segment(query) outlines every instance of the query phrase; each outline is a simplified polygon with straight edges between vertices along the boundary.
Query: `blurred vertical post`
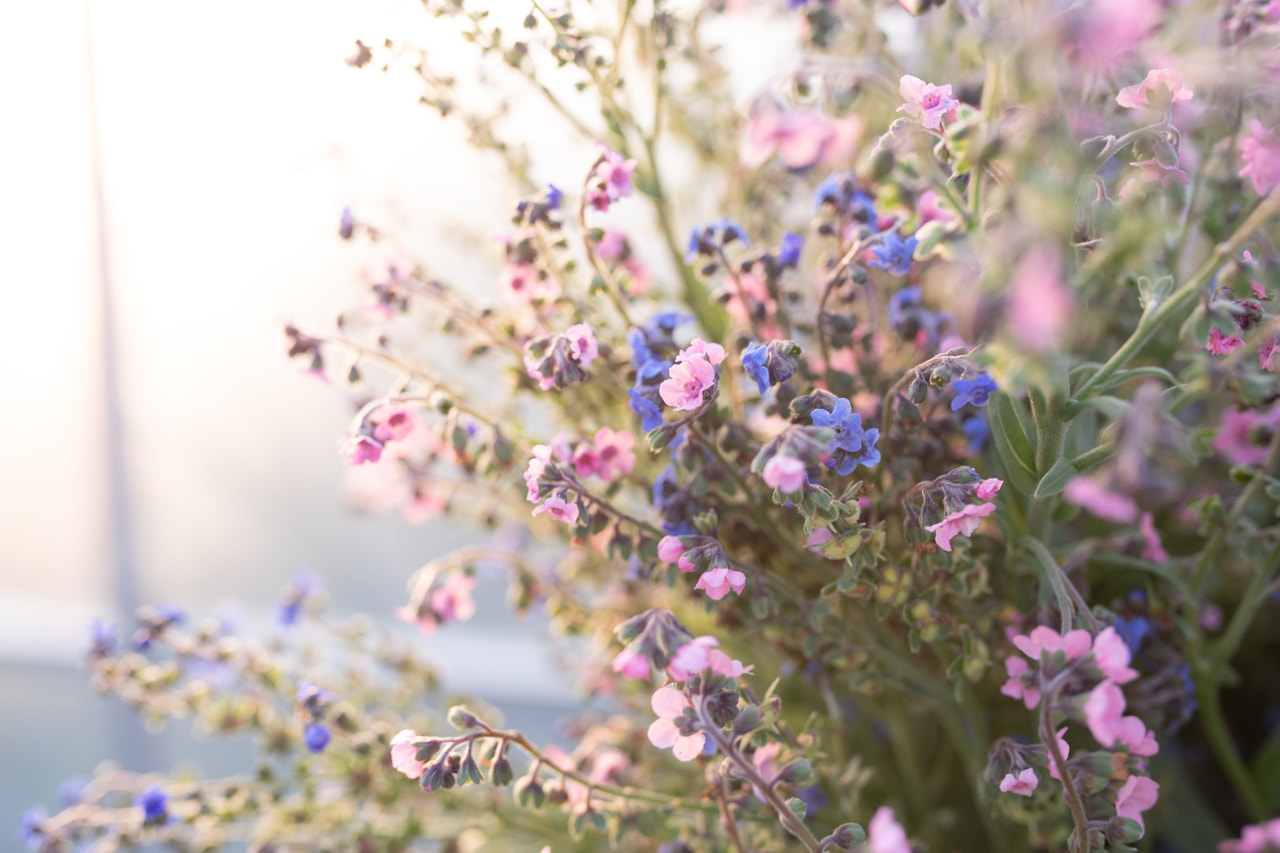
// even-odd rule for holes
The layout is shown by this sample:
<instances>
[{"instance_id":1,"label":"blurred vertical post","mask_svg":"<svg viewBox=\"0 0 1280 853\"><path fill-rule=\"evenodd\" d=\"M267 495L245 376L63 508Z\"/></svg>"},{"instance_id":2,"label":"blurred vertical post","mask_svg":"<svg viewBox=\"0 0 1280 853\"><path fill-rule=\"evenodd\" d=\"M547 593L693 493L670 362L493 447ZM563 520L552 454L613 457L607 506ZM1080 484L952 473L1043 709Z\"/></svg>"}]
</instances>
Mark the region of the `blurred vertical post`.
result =
<instances>
[{"instance_id":1,"label":"blurred vertical post","mask_svg":"<svg viewBox=\"0 0 1280 853\"><path fill-rule=\"evenodd\" d=\"M116 610L120 614L125 642L139 599L133 533L128 469L124 446L115 309L112 290L105 192L98 120L98 107L90 9L90 0L84 0L84 37L91 182L92 186L91 215L95 227L97 292L99 300L102 396L102 443L106 466L106 546L104 553ZM156 770L159 757L154 740L146 735L139 718L119 701L110 700L108 731L111 752L128 767L141 771Z\"/></svg>"}]
</instances>

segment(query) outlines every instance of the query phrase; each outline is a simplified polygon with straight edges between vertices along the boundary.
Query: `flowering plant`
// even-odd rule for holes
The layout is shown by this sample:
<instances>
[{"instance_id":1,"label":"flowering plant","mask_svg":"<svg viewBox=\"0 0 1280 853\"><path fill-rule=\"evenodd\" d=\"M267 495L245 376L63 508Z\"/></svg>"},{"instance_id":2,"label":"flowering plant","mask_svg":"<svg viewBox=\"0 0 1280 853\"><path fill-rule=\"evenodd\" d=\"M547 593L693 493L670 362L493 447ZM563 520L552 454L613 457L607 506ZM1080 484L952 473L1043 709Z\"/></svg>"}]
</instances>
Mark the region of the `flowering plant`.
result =
<instances>
[{"instance_id":1,"label":"flowering plant","mask_svg":"<svg viewBox=\"0 0 1280 853\"><path fill-rule=\"evenodd\" d=\"M393 255L368 280L372 310L323 334L288 326L289 354L315 373L350 383L362 398L340 452L414 523L455 511L528 526L556 551L548 560L497 541L438 558L414 576L399 618L430 633L472 616L476 568L500 565L520 609L545 608L559 631L593 639L589 690L612 693L615 715L576 723L567 753L459 704L442 719L423 705L435 678L410 650L341 626L347 678L206 626L185 632L179 612L144 607L132 651L99 625L89 663L96 683L157 718L193 712L216 732L258 731L265 761L256 777L202 781L103 773L60 814L30 814L21 831L33 848L55 850L92 836L102 848L153 841L206 850L243 837L257 850L420 850L432 838L458 849L788 850L1072 850L1280 851L1280 736L1274 726L1276 635L1258 618L1273 606L1280 563L1280 390L1276 382L1280 128L1277 3L1037 2L1014 4L798 0L760 13L710 6L685 17L661 2L552 11L535 2L521 29L460 1L424 5L458 24L484 61L496 60L584 138L580 169L536 185L497 117L468 112L451 79L405 45L359 46L351 65L412 60L430 106L464 115L477 143L504 155L528 190L516 207L492 301L469 296ZM795 65L744 110L734 108L714 44L752 13L789 23L798 33ZM472 359L465 371L504 379L508 395L463 394L438 361L408 357L419 304ZM341 237L391 252L387 230L344 212ZM304 578L289 591L282 620L311 618L316 582ZM652 215L652 230L622 224L622 212Z\"/></svg>"}]
</instances>

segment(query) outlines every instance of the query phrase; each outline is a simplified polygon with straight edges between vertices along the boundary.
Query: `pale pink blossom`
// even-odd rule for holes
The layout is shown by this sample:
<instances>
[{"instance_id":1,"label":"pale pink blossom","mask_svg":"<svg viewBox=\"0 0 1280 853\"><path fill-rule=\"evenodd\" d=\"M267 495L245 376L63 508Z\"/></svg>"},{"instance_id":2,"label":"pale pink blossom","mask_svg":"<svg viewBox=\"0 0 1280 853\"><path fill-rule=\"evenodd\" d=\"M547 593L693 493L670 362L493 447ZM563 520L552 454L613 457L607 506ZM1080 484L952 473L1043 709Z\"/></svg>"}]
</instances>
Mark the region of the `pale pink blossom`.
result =
<instances>
[{"instance_id":1,"label":"pale pink blossom","mask_svg":"<svg viewBox=\"0 0 1280 853\"><path fill-rule=\"evenodd\" d=\"M1084 7L1084 17L1076 29L1077 35L1074 41L1075 56L1078 62L1095 76L1107 76L1115 73L1123 61L1142 46L1148 36L1159 26L1165 15L1165 11L1160 0L1125 0L1119 3L1108 0L1095 0Z\"/></svg>"},{"instance_id":2,"label":"pale pink blossom","mask_svg":"<svg viewBox=\"0 0 1280 853\"><path fill-rule=\"evenodd\" d=\"M1280 402L1264 412L1230 409L1224 412L1212 447L1233 465L1256 465L1265 460L1271 435L1280 428Z\"/></svg>"},{"instance_id":3,"label":"pale pink blossom","mask_svg":"<svg viewBox=\"0 0 1280 853\"><path fill-rule=\"evenodd\" d=\"M1169 561L1169 556L1163 545L1158 532L1155 527L1152 513L1143 513L1140 519L1140 528L1144 542L1141 554L1142 559L1157 563L1163 563Z\"/></svg>"},{"instance_id":4,"label":"pale pink blossom","mask_svg":"<svg viewBox=\"0 0 1280 853\"><path fill-rule=\"evenodd\" d=\"M926 531L934 533L937 546L945 552L951 552L951 541L956 535L969 536L979 527L982 518L994 512L997 507L992 502L982 504L968 504L936 524L925 527Z\"/></svg>"},{"instance_id":5,"label":"pale pink blossom","mask_svg":"<svg viewBox=\"0 0 1280 853\"><path fill-rule=\"evenodd\" d=\"M731 591L737 594L741 594L745 587L745 576L743 572L734 570L724 567L717 567L704 572L696 584L695 589L705 590L708 596L714 600L721 600Z\"/></svg>"},{"instance_id":6,"label":"pale pink blossom","mask_svg":"<svg viewBox=\"0 0 1280 853\"><path fill-rule=\"evenodd\" d=\"M701 357L693 357L676 363L672 366L667 379L663 381L659 387L659 393L665 403L678 411L687 411L696 409L702 405L704 392L715 385L716 379L715 369L709 361Z\"/></svg>"},{"instance_id":7,"label":"pale pink blossom","mask_svg":"<svg viewBox=\"0 0 1280 853\"><path fill-rule=\"evenodd\" d=\"M418 746L413 743L421 737L415 731L406 729L399 732L391 740L390 756L393 768L411 779L417 780L425 773L426 762L416 760Z\"/></svg>"},{"instance_id":8,"label":"pale pink blossom","mask_svg":"<svg viewBox=\"0 0 1280 853\"><path fill-rule=\"evenodd\" d=\"M416 410L408 407L386 405L379 408L370 419L374 425L374 438L380 442L401 441L409 437L421 424L421 418Z\"/></svg>"},{"instance_id":9,"label":"pale pink blossom","mask_svg":"<svg viewBox=\"0 0 1280 853\"><path fill-rule=\"evenodd\" d=\"M1094 640L1087 630L1079 629L1070 631L1064 636L1048 626L1042 626L1032 629L1028 635L1018 635L1013 638L1013 642L1016 647L1034 661L1039 661L1044 652L1053 653L1061 651L1068 661L1080 659L1090 652Z\"/></svg>"},{"instance_id":10,"label":"pale pink blossom","mask_svg":"<svg viewBox=\"0 0 1280 853\"><path fill-rule=\"evenodd\" d=\"M1269 850L1280 849L1280 818L1276 818L1265 824L1244 826L1240 839L1220 842L1217 849L1219 853L1268 853ZM1280 0L1276 0L1275 6L1280 13Z\"/></svg>"},{"instance_id":11,"label":"pale pink blossom","mask_svg":"<svg viewBox=\"0 0 1280 853\"><path fill-rule=\"evenodd\" d=\"M749 168L757 168L776 154L787 168L799 170L817 164L832 168L840 166L852 157L857 139L862 131L862 120L855 116L838 121L812 109L798 108L791 110L764 110L750 119L743 134L740 150L741 162Z\"/></svg>"},{"instance_id":12,"label":"pale pink blossom","mask_svg":"<svg viewBox=\"0 0 1280 853\"><path fill-rule=\"evenodd\" d=\"M609 201L616 201L633 193L632 175L637 165L637 160L625 158L620 154L602 145L603 159L597 166L593 175L602 182Z\"/></svg>"},{"instance_id":13,"label":"pale pink blossom","mask_svg":"<svg viewBox=\"0 0 1280 853\"><path fill-rule=\"evenodd\" d=\"M1003 485L1003 481L996 478L988 478L979 483L975 490L974 494L979 500L988 501L993 499L1000 490Z\"/></svg>"},{"instance_id":14,"label":"pale pink blossom","mask_svg":"<svg viewBox=\"0 0 1280 853\"><path fill-rule=\"evenodd\" d=\"M668 535L663 537L659 542L657 548L658 558L665 562L675 562L684 554L685 548L681 539L675 536Z\"/></svg>"},{"instance_id":15,"label":"pale pink blossom","mask_svg":"<svg viewBox=\"0 0 1280 853\"><path fill-rule=\"evenodd\" d=\"M1126 706L1124 695L1118 686L1109 681L1103 681L1092 690L1085 702L1083 709L1086 723L1096 740L1104 746L1110 747L1115 744L1120 733L1122 716Z\"/></svg>"},{"instance_id":16,"label":"pale pink blossom","mask_svg":"<svg viewBox=\"0 0 1280 853\"><path fill-rule=\"evenodd\" d=\"M1070 755L1070 748L1065 738L1067 727L1063 727L1055 733L1055 739L1064 764L1068 759ZM1055 763L1050 756L1049 767L1049 772L1052 779L1059 780L1061 778Z\"/></svg>"},{"instance_id":17,"label":"pale pink blossom","mask_svg":"<svg viewBox=\"0 0 1280 853\"><path fill-rule=\"evenodd\" d=\"M1131 659L1131 652L1128 646L1112 626L1107 626L1093 640L1092 649L1096 663L1108 679L1116 684L1125 684L1137 678L1139 674L1129 666Z\"/></svg>"},{"instance_id":18,"label":"pale pink blossom","mask_svg":"<svg viewBox=\"0 0 1280 853\"><path fill-rule=\"evenodd\" d=\"M546 513L558 520L570 525L576 524L579 514L579 509L576 503L571 503L558 496L552 496L533 510L532 515L535 516Z\"/></svg>"},{"instance_id":19,"label":"pale pink blossom","mask_svg":"<svg viewBox=\"0 0 1280 853\"><path fill-rule=\"evenodd\" d=\"M805 466L801 460L789 455L779 454L772 457L765 465L762 472L762 477L765 483L772 488L776 488L787 494L799 492L807 481Z\"/></svg>"},{"instance_id":20,"label":"pale pink blossom","mask_svg":"<svg viewBox=\"0 0 1280 853\"><path fill-rule=\"evenodd\" d=\"M1045 352L1057 349L1074 311L1074 301L1062 279L1061 262L1057 252L1045 245L1029 250L1019 262L1012 276L1009 288L1008 317L1010 330L1021 347L1032 352Z\"/></svg>"},{"instance_id":21,"label":"pale pink blossom","mask_svg":"<svg viewBox=\"0 0 1280 853\"><path fill-rule=\"evenodd\" d=\"M880 806L867 824L868 840L865 853L912 853L905 830L896 820L892 809L886 806Z\"/></svg>"},{"instance_id":22,"label":"pale pink blossom","mask_svg":"<svg viewBox=\"0 0 1280 853\"><path fill-rule=\"evenodd\" d=\"M1029 665L1024 658L1011 654L1005 661L1006 671L1009 677L1005 684L1001 688L1001 693L1011 698L1021 699L1027 709L1035 708L1039 703L1041 696L1041 689L1037 686L1027 686L1023 678L1029 671Z\"/></svg>"},{"instance_id":23,"label":"pale pink blossom","mask_svg":"<svg viewBox=\"0 0 1280 853\"><path fill-rule=\"evenodd\" d=\"M589 325L585 323L579 323L568 328L564 334L569 341L570 351L573 358L585 369L589 367L591 363L598 355L598 344L595 334Z\"/></svg>"},{"instance_id":24,"label":"pale pink blossom","mask_svg":"<svg viewBox=\"0 0 1280 853\"><path fill-rule=\"evenodd\" d=\"M959 105L958 101L951 97L952 91L951 85L936 86L911 75L904 75L900 80L900 95L907 102L899 107L898 111L905 112L913 118L920 120L923 126L928 129L939 129L945 114Z\"/></svg>"},{"instance_id":25,"label":"pale pink blossom","mask_svg":"<svg viewBox=\"0 0 1280 853\"><path fill-rule=\"evenodd\" d=\"M1125 745L1132 755L1147 757L1158 754L1159 748L1153 732L1147 729L1141 719L1135 716L1124 716L1114 728L1116 743Z\"/></svg>"},{"instance_id":26,"label":"pale pink blossom","mask_svg":"<svg viewBox=\"0 0 1280 853\"><path fill-rule=\"evenodd\" d=\"M1142 812L1154 807L1158 798L1159 784L1147 777L1132 774L1125 782L1117 794L1116 810L1119 817L1134 819L1145 832Z\"/></svg>"},{"instance_id":27,"label":"pale pink blossom","mask_svg":"<svg viewBox=\"0 0 1280 853\"><path fill-rule=\"evenodd\" d=\"M506 302L513 305L523 305L535 300L549 301L555 299L560 293L559 284L553 276L542 276L538 270L528 265L508 263L500 272L498 284L500 293Z\"/></svg>"},{"instance_id":28,"label":"pale pink blossom","mask_svg":"<svg viewBox=\"0 0 1280 853\"><path fill-rule=\"evenodd\" d=\"M1278 352L1280 352L1280 337L1275 337L1263 344L1260 348L1258 354L1260 368L1269 372L1273 372L1275 368L1275 359Z\"/></svg>"},{"instance_id":29,"label":"pale pink blossom","mask_svg":"<svg viewBox=\"0 0 1280 853\"><path fill-rule=\"evenodd\" d=\"M1244 340L1236 335L1225 335L1216 328L1212 328L1205 348L1213 355L1225 355L1244 345Z\"/></svg>"},{"instance_id":30,"label":"pale pink blossom","mask_svg":"<svg viewBox=\"0 0 1280 853\"><path fill-rule=\"evenodd\" d=\"M421 525L443 513L447 507L447 500L445 495L429 487L419 487L410 494L401 507L402 515L408 523L415 525Z\"/></svg>"},{"instance_id":31,"label":"pale pink blossom","mask_svg":"<svg viewBox=\"0 0 1280 853\"><path fill-rule=\"evenodd\" d=\"M1019 773L1016 777L1011 773L1006 774L999 787L1002 792L1018 794L1029 798L1038 786L1038 778L1033 769L1028 767Z\"/></svg>"},{"instance_id":32,"label":"pale pink blossom","mask_svg":"<svg viewBox=\"0 0 1280 853\"><path fill-rule=\"evenodd\" d=\"M602 463L599 455L593 445L587 444L582 444L573 451L572 464L579 477L585 478L602 473Z\"/></svg>"},{"instance_id":33,"label":"pale pink blossom","mask_svg":"<svg viewBox=\"0 0 1280 853\"><path fill-rule=\"evenodd\" d=\"M950 210L939 205L937 193L931 189L921 194L916 203L916 211L918 219L918 225L923 225L933 221L948 222L955 220L955 214ZM945 351L948 347L940 345L941 351Z\"/></svg>"},{"instance_id":34,"label":"pale pink blossom","mask_svg":"<svg viewBox=\"0 0 1280 853\"><path fill-rule=\"evenodd\" d=\"M724 347L716 343L708 343L700 337L695 337L687 347L678 353L675 362L680 363L696 358L700 358L715 366L723 362L726 356Z\"/></svg>"},{"instance_id":35,"label":"pale pink blossom","mask_svg":"<svg viewBox=\"0 0 1280 853\"><path fill-rule=\"evenodd\" d=\"M630 649L623 649L612 661L612 670L630 679L648 679L650 672L650 664L647 658L643 655Z\"/></svg>"},{"instance_id":36,"label":"pale pink blossom","mask_svg":"<svg viewBox=\"0 0 1280 853\"><path fill-rule=\"evenodd\" d=\"M662 687L653 694L651 706L659 718L648 728L648 736L652 744L660 748L672 748L674 756L681 761L689 761L701 754L707 737L702 731L689 735L681 735L674 721L682 716L686 710L693 707L691 702L681 691L671 687Z\"/></svg>"},{"instance_id":37,"label":"pale pink blossom","mask_svg":"<svg viewBox=\"0 0 1280 853\"><path fill-rule=\"evenodd\" d=\"M636 458L633 448L635 443L635 435L629 431L623 430L616 431L608 427L600 427L594 438L595 451L600 461L600 476L607 481L611 481L618 477L629 475L634 469Z\"/></svg>"},{"instance_id":38,"label":"pale pink blossom","mask_svg":"<svg viewBox=\"0 0 1280 853\"><path fill-rule=\"evenodd\" d=\"M595 248L596 254L601 259L615 261L621 259L628 246L626 234L621 231L607 228Z\"/></svg>"},{"instance_id":39,"label":"pale pink blossom","mask_svg":"<svg viewBox=\"0 0 1280 853\"><path fill-rule=\"evenodd\" d=\"M1248 135L1239 140L1240 158L1243 164L1238 174L1242 178L1249 177L1256 192L1260 195L1268 194L1274 186L1280 185L1280 139L1273 130L1266 128L1259 120L1255 119L1250 122Z\"/></svg>"},{"instance_id":40,"label":"pale pink blossom","mask_svg":"<svg viewBox=\"0 0 1280 853\"><path fill-rule=\"evenodd\" d=\"M1184 85L1182 75L1175 69L1162 68L1150 70L1141 83L1121 88L1116 97L1116 102L1122 107L1135 109L1150 108L1164 109L1170 102L1187 101L1193 97L1193 91Z\"/></svg>"},{"instance_id":41,"label":"pale pink blossom","mask_svg":"<svg viewBox=\"0 0 1280 853\"><path fill-rule=\"evenodd\" d=\"M752 762L762 780L767 784L772 783L777 777L780 771L776 760L782 749L782 743L774 741L756 749L752 756ZM766 798L765 792L753 784L753 791L756 797L763 802Z\"/></svg>"},{"instance_id":42,"label":"pale pink blossom","mask_svg":"<svg viewBox=\"0 0 1280 853\"><path fill-rule=\"evenodd\" d=\"M1128 496L1110 491L1094 479L1087 477L1080 477L1071 481L1063 491L1063 496L1068 502L1082 507L1097 517L1120 523L1132 523L1138 517L1138 508L1135 502Z\"/></svg>"},{"instance_id":43,"label":"pale pink blossom","mask_svg":"<svg viewBox=\"0 0 1280 853\"><path fill-rule=\"evenodd\" d=\"M340 452L345 456L348 465L359 465L378 462L381 458L384 444L371 436L361 434L356 436L344 436L339 443Z\"/></svg>"},{"instance_id":44,"label":"pale pink blossom","mask_svg":"<svg viewBox=\"0 0 1280 853\"><path fill-rule=\"evenodd\" d=\"M1146 160L1130 162L1130 166L1138 168L1140 172L1138 179L1146 184L1157 184L1166 189L1176 183L1186 186L1190 184L1190 180L1185 170L1178 165L1168 165L1155 158L1150 158ZM1125 184L1119 194L1121 201L1127 200L1132 193L1139 192L1139 199L1143 196L1142 188L1131 181Z\"/></svg>"},{"instance_id":45,"label":"pale pink blossom","mask_svg":"<svg viewBox=\"0 0 1280 853\"><path fill-rule=\"evenodd\" d=\"M683 683L691 677L709 669L719 675L731 678L737 678L753 670L755 665L745 666L739 661L731 658L717 648L719 640L709 635L703 635L692 640L679 647L671 659L667 671L672 680Z\"/></svg>"}]
</instances>

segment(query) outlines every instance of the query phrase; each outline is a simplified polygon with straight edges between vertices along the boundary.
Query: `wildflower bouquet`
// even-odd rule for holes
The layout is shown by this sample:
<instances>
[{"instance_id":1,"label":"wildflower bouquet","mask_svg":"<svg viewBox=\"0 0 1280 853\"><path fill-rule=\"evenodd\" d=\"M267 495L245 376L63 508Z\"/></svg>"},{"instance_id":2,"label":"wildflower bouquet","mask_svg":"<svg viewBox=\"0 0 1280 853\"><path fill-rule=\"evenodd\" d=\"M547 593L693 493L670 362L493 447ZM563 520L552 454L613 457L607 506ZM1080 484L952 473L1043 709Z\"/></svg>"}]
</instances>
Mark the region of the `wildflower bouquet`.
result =
<instances>
[{"instance_id":1,"label":"wildflower bouquet","mask_svg":"<svg viewBox=\"0 0 1280 853\"><path fill-rule=\"evenodd\" d=\"M399 618L430 633L472 616L476 568L500 566L519 609L543 609L557 632L591 641L587 691L611 695L609 709L571 725L572 749L539 744L475 704L436 714L434 676L412 651L356 625L333 627L346 667L290 656L147 607L130 652L100 627L89 661L95 682L156 717L192 712L217 732L257 730L264 756L255 776L207 781L105 773L59 815L32 814L22 830L34 849L59 850L93 836L101 850L153 840L198 850L245 838L254 850L422 850L907 851L1280 851L1280 741L1274 612L1280 557L1280 390L1277 386L1280 174L1280 3L1249 0L805 2L748 10L737 4L600 3L553 10L535 2L511 23L459 0L423 4L474 45L478 61L543 103L584 141L578 170L544 176L507 137L502 115L473 111L458 82L405 44L359 45L352 66L408 64L423 79L425 103L454 115L524 183L490 299L400 256L387 229L345 211L340 235L385 258L368 279L369 311L322 333L289 326L289 354L313 372L353 385L361 399L341 451L369 489L415 524L445 512L479 515L494 526L528 525L539 547L495 539L433 561L415 575ZM722 53L760 23L794 34L793 59L747 105L734 104ZM429 320L469 358L465 366L412 356ZM291 588L282 617L312 619L313 582ZM203 673L210 661L232 673L218 688Z\"/></svg>"}]
</instances>

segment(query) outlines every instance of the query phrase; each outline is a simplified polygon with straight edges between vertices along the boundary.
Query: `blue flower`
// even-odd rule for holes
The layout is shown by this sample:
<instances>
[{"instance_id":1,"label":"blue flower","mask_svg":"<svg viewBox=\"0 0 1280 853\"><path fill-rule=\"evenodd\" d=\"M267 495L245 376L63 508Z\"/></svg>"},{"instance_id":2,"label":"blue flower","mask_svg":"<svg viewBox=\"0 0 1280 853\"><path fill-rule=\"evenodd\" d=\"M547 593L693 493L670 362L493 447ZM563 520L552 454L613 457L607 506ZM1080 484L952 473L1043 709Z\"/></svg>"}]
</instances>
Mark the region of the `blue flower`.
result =
<instances>
[{"instance_id":1,"label":"blue flower","mask_svg":"<svg viewBox=\"0 0 1280 853\"><path fill-rule=\"evenodd\" d=\"M639 367L637 371L637 387L657 385L667 378L673 362L665 360L652 359Z\"/></svg>"},{"instance_id":2,"label":"blue flower","mask_svg":"<svg viewBox=\"0 0 1280 853\"><path fill-rule=\"evenodd\" d=\"M794 267L798 266L805 239L801 235L786 231L783 236L776 258L778 265Z\"/></svg>"},{"instance_id":3,"label":"blue flower","mask_svg":"<svg viewBox=\"0 0 1280 853\"><path fill-rule=\"evenodd\" d=\"M144 823L165 823L168 819L167 806L168 798L166 793L158 786L151 786L135 798L135 805L143 809Z\"/></svg>"},{"instance_id":4,"label":"blue flower","mask_svg":"<svg viewBox=\"0 0 1280 853\"><path fill-rule=\"evenodd\" d=\"M721 232L721 245L727 245L736 240L740 242L747 248L751 245L746 233L742 227L726 218L722 218L712 225Z\"/></svg>"},{"instance_id":5,"label":"blue flower","mask_svg":"<svg viewBox=\"0 0 1280 853\"><path fill-rule=\"evenodd\" d=\"M645 325L655 327L669 333L671 332L678 326L693 319L690 315L676 311L669 311L660 313L646 321Z\"/></svg>"},{"instance_id":6,"label":"blue flower","mask_svg":"<svg viewBox=\"0 0 1280 853\"><path fill-rule=\"evenodd\" d=\"M41 845L43 833L41 825L48 817L46 810L39 805L26 811L21 815L19 827L17 833L18 837L29 850L38 850Z\"/></svg>"},{"instance_id":7,"label":"blue flower","mask_svg":"<svg viewBox=\"0 0 1280 853\"><path fill-rule=\"evenodd\" d=\"M908 314L911 310L922 306L922 288L916 284L902 289L890 297L887 307L887 313L891 325L896 329L902 326L908 318Z\"/></svg>"},{"instance_id":8,"label":"blue flower","mask_svg":"<svg viewBox=\"0 0 1280 853\"><path fill-rule=\"evenodd\" d=\"M1131 619L1119 618L1114 627L1116 632L1124 641L1132 653L1136 653L1140 648L1144 640L1152 631L1150 623L1145 617L1138 616Z\"/></svg>"},{"instance_id":9,"label":"blue flower","mask_svg":"<svg viewBox=\"0 0 1280 853\"><path fill-rule=\"evenodd\" d=\"M279 623L286 628L296 624L307 596L322 588L320 581L315 575L304 570L295 574L290 588L286 596L286 600L279 605L277 616Z\"/></svg>"},{"instance_id":10,"label":"blue flower","mask_svg":"<svg viewBox=\"0 0 1280 853\"><path fill-rule=\"evenodd\" d=\"M979 453L984 449L989 433L988 426L985 417L978 416L969 419L964 422L962 429L968 441L968 452L975 454Z\"/></svg>"},{"instance_id":11,"label":"blue flower","mask_svg":"<svg viewBox=\"0 0 1280 853\"><path fill-rule=\"evenodd\" d=\"M550 209L559 211L564 193L552 184L548 184L547 204Z\"/></svg>"},{"instance_id":12,"label":"blue flower","mask_svg":"<svg viewBox=\"0 0 1280 853\"><path fill-rule=\"evenodd\" d=\"M904 239L894 232L885 235L883 242L871 250L875 259L868 262L868 266L884 270L897 275L903 275L909 272L913 254L918 242L914 236Z\"/></svg>"},{"instance_id":13,"label":"blue flower","mask_svg":"<svg viewBox=\"0 0 1280 853\"><path fill-rule=\"evenodd\" d=\"M325 726L319 723L312 723L304 729L304 741L307 747L311 752L316 753L323 751L329 743L331 739L331 734L329 729Z\"/></svg>"},{"instance_id":14,"label":"blue flower","mask_svg":"<svg viewBox=\"0 0 1280 853\"><path fill-rule=\"evenodd\" d=\"M627 341L632 351L631 363L633 368L639 368L656 357L648 345L646 336L641 329L633 328L627 332Z\"/></svg>"},{"instance_id":15,"label":"blue flower","mask_svg":"<svg viewBox=\"0 0 1280 853\"><path fill-rule=\"evenodd\" d=\"M675 463L670 463L657 477L654 482L652 492L652 503L655 508L661 510L670 500L673 493L679 490Z\"/></svg>"},{"instance_id":16,"label":"blue flower","mask_svg":"<svg viewBox=\"0 0 1280 853\"><path fill-rule=\"evenodd\" d=\"M959 411L967 402L978 407L986 406L990 393L997 391L997 385L988 374L982 373L972 380L966 379L958 379L953 382L953 387L957 395L951 404L951 411Z\"/></svg>"},{"instance_id":17,"label":"blue flower","mask_svg":"<svg viewBox=\"0 0 1280 853\"><path fill-rule=\"evenodd\" d=\"M661 426L664 422L661 409L653 402L634 389L628 389L631 409L641 418L641 427L646 433Z\"/></svg>"},{"instance_id":18,"label":"blue flower","mask_svg":"<svg viewBox=\"0 0 1280 853\"><path fill-rule=\"evenodd\" d=\"M850 172L832 174L816 188L813 199L814 212L820 212L824 204L832 204L841 215L852 214L856 218L866 222L875 222L878 217L872 199L858 188Z\"/></svg>"},{"instance_id":19,"label":"blue flower","mask_svg":"<svg viewBox=\"0 0 1280 853\"><path fill-rule=\"evenodd\" d=\"M813 425L834 430L834 434L828 449L827 467L843 475L849 475L859 464L871 469L881 461L881 455L875 445L879 437L879 429L863 429L860 415L853 413L850 400L841 398L836 401L834 410L830 412L816 408L811 414Z\"/></svg>"},{"instance_id":20,"label":"blue flower","mask_svg":"<svg viewBox=\"0 0 1280 853\"><path fill-rule=\"evenodd\" d=\"M752 342L743 353L741 358L744 368L749 376L755 380L760 394L764 394L770 386L770 381L768 368L769 354L768 348L763 344Z\"/></svg>"},{"instance_id":21,"label":"blue flower","mask_svg":"<svg viewBox=\"0 0 1280 853\"><path fill-rule=\"evenodd\" d=\"M298 682L298 687L295 699L298 704L304 706L313 713L336 700L336 695L331 691L308 680L303 680Z\"/></svg>"}]
</instances>

